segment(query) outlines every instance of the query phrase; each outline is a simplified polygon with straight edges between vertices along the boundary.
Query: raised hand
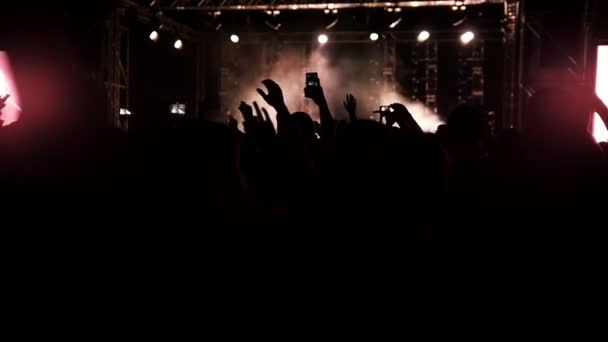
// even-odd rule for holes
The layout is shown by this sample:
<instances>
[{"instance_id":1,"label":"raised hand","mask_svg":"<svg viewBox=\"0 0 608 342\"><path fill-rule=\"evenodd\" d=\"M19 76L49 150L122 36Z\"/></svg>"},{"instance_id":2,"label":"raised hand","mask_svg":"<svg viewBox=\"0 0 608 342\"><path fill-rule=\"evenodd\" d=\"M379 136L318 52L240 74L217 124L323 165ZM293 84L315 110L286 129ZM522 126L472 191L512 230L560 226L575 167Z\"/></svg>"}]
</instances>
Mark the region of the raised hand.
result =
<instances>
[{"instance_id":1,"label":"raised hand","mask_svg":"<svg viewBox=\"0 0 608 342\"><path fill-rule=\"evenodd\" d=\"M356 109L357 103L355 97L351 94L347 94L346 98L344 102L344 106L346 110L349 115L349 118L351 122L357 120L356 115Z\"/></svg>"},{"instance_id":2,"label":"raised hand","mask_svg":"<svg viewBox=\"0 0 608 342\"><path fill-rule=\"evenodd\" d=\"M268 113L266 109L264 108L262 108L263 116L264 114L265 121L271 124L272 124L272 122Z\"/></svg>"},{"instance_id":3,"label":"raised hand","mask_svg":"<svg viewBox=\"0 0 608 342\"><path fill-rule=\"evenodd\" d=\"M258 88L257 91L264 100L271 106L278 110L277 108L281 108L285 106L283 94L281 89L279 85L275 82L269 79L262 81L262 83L268 89L266 94L262 89Z\"/></svg>"},{"instance_id":4,"label":"raised hand","mask_svg":"<svg viewBox=\"0 0 608 342\"><path fill-rule=\"evenodd\" d=\"M264 108L260 108L257 102L254 101L253 103L255 111L258 121L262 127L263 127L269 131L272 130L273 134L274 132L274 127L269 115L266 109Z\"/></svg>"},{"instance_id":5,"label":"raised hand","mask_svg":"<svg viewBox=\"0 0 608 342\"><path fill-rule=\"evenodd\" d=\"M235 130L239 129L238 128L238 122L234 116L230 115L228 115L227 122L228 126Z\"/></svg>"},{"instance_id":6,"label":"raised hand","mask_svg":"<svg viewBox=\"0 0 608 342\"><path fill-rule=\"evenodd\" d=\"M254 121L253 116L253 111L252 107L244 102L241 102L239 106L239 110L241 113L243 117L245 122L252 122Z\"/></svg>"},{"instance_id":7,"label":"raised hand","mask_svg":"<svg viewBox=\"0 0 608 342\"><path fill-rule=\"evenodd\" d=\"M321 106L327 103L324 95L323 88L320 86L308 86L304 89L305 97L309 98L314 101L317 105Z\"/></svg>"},{"instance_id":8,"label":"raised hand","mask_svg":"<svg viewBox=\"0 0 608 342\"><path fill-rule=\"evenodd\" d=\"M399 103L395 103L390 106L393 110L386 115L387 125L391 126L396 123L403 129L407 129L412 130L418 132L423 132L421 128L415 120L407 108L403 105Z\"/></svg>"}]
</instances>

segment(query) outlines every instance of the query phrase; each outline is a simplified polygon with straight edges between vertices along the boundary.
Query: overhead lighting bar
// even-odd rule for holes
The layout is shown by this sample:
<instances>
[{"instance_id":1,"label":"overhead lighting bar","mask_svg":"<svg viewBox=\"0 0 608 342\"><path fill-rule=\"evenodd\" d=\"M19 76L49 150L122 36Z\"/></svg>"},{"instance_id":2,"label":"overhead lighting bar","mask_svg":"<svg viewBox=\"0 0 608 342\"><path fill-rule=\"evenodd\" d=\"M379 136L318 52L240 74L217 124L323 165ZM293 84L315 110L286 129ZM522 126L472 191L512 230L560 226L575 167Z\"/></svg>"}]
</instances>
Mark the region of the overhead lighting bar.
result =
<instances>
[{"instance_id":1,"label":"overhead lighting bar","mask_svg":"<svg viewBox=\"0 0 608 342\"><path fill-rule=\"evenodd\" d=\"M341 3L333 3L328 2L324 3L279 4L272 5L273 10L328 10L326 9L334 10L354 8L384 8L387 6L385 2L363 2ZM214 1L208 0L203 0L196 6L160 6L159 9L164 10L201 10L208 11L212 10L228 11L251 10L268 10L268 4L250 5L243 5L241 0L224 0L221 5L214 4ZM389 6L410 8L421 7L450 7L454 6L454 0L421 0L419 1L411 1L391 2ZM465 5L499 4L503 4L506 0L467 0Z\"/></svg>"}]
</instances>

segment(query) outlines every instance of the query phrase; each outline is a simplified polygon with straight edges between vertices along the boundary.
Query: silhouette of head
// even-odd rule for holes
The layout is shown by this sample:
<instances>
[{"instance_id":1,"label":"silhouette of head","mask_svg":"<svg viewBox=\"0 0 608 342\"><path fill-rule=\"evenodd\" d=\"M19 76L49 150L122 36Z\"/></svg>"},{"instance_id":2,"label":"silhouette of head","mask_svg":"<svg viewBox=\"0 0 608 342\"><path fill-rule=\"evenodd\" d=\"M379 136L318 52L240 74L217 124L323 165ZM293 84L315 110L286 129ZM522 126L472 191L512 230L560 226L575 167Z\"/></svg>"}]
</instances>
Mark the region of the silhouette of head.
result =
<instances>
[{"instance_id":1,"label":"silhouette of head","mask_svg":"<svg viewBox=\"0 0 608 342\"><path fill-rule=\"evenodd\" d=\"M481 139L483 128L483 117L481 111L477 108L467 104L460 104L453 109L448 118L447 125L450 136L456 142L473 144L477 142Z\"/></svg>"}]
</instances>

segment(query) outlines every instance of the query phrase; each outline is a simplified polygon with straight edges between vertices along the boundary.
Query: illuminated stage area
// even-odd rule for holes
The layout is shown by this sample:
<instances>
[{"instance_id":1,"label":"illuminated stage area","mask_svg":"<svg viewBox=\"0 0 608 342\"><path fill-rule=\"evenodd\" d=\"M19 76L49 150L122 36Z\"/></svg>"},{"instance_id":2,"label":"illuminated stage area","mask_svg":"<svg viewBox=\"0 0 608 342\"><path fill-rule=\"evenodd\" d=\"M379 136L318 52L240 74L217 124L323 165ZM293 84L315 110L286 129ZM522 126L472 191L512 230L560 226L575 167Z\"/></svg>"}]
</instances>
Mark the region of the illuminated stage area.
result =
<instances>
[{"instance_id":1,"label":"illuminated stage area","mask_svg":"<svg viewBox=\"0 0 608 342\"><path fill-rule=\"evenodd\" d=\"M558 235L592 236L596 223L581 222L591 215L577 215L572 207L584 211L606 200L608 166L608 44L607 1L440 0L391 2L236 0L90 0L97 10L84 11L84 2L46 2L34 8L17 1L18 11L0 11L0 187L11 201L27 209L32 198L59 204L61 193L84 205L104 196L94 219L124 214L161 224L157 237L176 232L177 247L186 241L235 248L235 255L251 255L268 250L275 254L335 248L340 256L364 251L400 250L408 240L522 239ZM577 227L559 230L564 216L571 215ZM530 214L539 214L541 224L528 224ZM75 212L71 203L54 212ZM235 228L207 229L215 222ZM184 231L204 234L184 238Z\"/></svg>"},{"instance_id":2,"label":"illuminated stage area","mask_svg":"<svg viewBox=\"0 0 608 342\"><path fill-rule=\"evenodd\" d=\"M348 92L360 97L361 114L369 116L380 106L396 102L405 103L426 131L433 132L455 105L465 102L480 106L500 117L502 106L501 73L487 71L504 70L503 27L504 8L501 1L425 1L382 4L376 3L297 3L289 5L271 3L263 10L257 7L260 3L249 6L226 1L220 5L209 2L194 3L185 1L171 4L156 0L153 5L140 10L139 15L151 15L146 25L136 25L130 39L147 40L134 50L135 59L142 60L145 56L166 54L168 66L183 54L183 64L199 71L195 86L188 89L189 97L189 108L198 115L220 121L230 114L235 114L240 101L261 100L255 91L262 79L275 79L284 89L291 110L308 112L318 121L311 101L303 97L303 79L306 72L318 72L331 108L339 120L346 118L341 106L344 95ZM185 34L175 23L197 29ZM177 83L167 69L166 83ZM123 96L137 99L138 95ZM190 60L195 53L197 61Z\"/></svg>"}]
</instances>

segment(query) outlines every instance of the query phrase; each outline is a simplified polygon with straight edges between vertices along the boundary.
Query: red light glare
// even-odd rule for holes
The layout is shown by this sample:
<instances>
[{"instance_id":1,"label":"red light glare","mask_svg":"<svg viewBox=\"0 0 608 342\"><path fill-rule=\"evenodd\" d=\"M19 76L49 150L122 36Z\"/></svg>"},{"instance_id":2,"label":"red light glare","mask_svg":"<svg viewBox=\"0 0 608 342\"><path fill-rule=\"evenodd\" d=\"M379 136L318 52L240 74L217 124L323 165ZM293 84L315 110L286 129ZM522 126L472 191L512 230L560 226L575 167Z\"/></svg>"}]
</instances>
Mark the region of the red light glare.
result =
<instances>
[{"instance_id":1,"label":"red light glare","mask_svg":"<svg viewBox=\"0 0 608 342\"><path fill-rule=\"evenodd\" d=\"M11 95L6 102L6 106L2 110L1 120L3 121L3 126L16 122L20 117L22 110L20 99L15 80L8 55L5 51L0 51L0 96Z\"/></svg>"},{"instance_id":2,"label":"red light glare","mask_svg":"<svg viewBox=\"0 0 608 342\"><path fill-rule=\"evenodd\" d=\"M608 105L608 45L598 46L597 64L596 75L596 93L603 102ZM603 122L599 115L595 113L592 126L593 128L592 134L597 142L608 142L608 130L605 122Z\"/></svg>"}]
</instances>

